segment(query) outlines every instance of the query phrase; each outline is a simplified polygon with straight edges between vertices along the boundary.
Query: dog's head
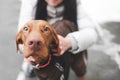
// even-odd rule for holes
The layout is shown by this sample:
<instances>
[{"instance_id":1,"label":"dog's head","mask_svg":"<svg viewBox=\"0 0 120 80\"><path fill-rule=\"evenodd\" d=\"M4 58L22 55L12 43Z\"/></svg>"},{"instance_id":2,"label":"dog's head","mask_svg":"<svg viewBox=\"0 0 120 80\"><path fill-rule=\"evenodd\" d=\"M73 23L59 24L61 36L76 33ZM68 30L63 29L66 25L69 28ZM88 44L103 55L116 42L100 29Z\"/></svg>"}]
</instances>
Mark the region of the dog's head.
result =
<instances>
[{"instance_id":1,"label":"dog's head","mask_svg":"<svg viewBox=\"0 0 120 80\"><path fill-rule=\"evenodd\" d=\"M22 50L24 57L24 58L28 59L31 62L37 64L41 63L47 60L50 54L52 49L56 50L55 51L55 53L59 53L60 51L59 45L59 41L56 33L52 27L49 23L43 20L33 20L31 21L30 21L23 26L25 27L21 28L21 29L18 33L16 37L16 41L17 51L21 49L19 49L19 44L22 44L23 46L23 52Z\"/></svg>"}]
</instances>

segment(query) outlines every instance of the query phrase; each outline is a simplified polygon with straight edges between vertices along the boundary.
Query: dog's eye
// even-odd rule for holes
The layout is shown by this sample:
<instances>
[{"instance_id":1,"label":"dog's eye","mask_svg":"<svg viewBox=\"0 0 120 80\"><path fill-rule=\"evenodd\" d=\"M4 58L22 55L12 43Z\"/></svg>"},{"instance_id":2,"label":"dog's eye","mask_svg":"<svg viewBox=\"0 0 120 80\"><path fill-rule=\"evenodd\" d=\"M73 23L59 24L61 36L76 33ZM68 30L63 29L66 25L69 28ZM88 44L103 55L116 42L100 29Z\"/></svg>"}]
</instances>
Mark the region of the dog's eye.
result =
<instances>
[{"instance_id":1,"label":"dog's eye","mask_svg":"<svg viewBox=\"0 0 120 80\"><path fill-rule=\"evenodd\" d=\"M26 27L23 28L24 31L28 31L28 28Z\"/></svg>"},{"instance_id":2,"label":"dog's eye","mask_svg":"<svg viewBox=\"0 0 120 80\"><path fill-rule=\"evenodd\" d=\"M45 26L44 31L48 31L49 29L50 28L46 27Z\"/></svg>"}]
</instances>

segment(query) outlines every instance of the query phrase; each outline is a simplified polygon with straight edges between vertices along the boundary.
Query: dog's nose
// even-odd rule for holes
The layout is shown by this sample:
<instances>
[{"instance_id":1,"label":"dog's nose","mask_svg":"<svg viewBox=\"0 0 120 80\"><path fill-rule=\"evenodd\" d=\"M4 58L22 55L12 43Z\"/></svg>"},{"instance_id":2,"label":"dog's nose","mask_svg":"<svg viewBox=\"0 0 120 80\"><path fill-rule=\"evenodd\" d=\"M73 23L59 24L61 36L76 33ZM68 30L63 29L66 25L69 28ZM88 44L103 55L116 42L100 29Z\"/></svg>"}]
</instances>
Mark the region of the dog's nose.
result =
<instances>
[{"instance_id":1,"label":"dog's nose","mask_svg":"<svg viewBox=\"0 0 120 80\"><path fill-rule=\"evenodd\" d=\"M31 38L28 42L28 46L31 47L37 46L35 47L37 47L41 45L41 40L38 38Z\"/></svg>"}]
</instances>

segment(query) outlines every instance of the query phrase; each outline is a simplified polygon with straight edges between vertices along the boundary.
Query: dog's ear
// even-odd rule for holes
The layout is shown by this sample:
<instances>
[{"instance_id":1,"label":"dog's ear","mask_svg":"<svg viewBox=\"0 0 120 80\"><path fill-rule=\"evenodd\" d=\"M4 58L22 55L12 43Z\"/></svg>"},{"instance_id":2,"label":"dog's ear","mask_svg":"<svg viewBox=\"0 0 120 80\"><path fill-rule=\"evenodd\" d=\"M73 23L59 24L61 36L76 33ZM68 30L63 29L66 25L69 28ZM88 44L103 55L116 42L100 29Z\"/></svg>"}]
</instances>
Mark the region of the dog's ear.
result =
<instances>
[{"instance_id":1,"label":"dog's ear","mask_svg":"<svg viewBox=\"0 0 120 80\"><path fill-rule=\"evenodd\" d=\"M51 45L52 54L53 53L58 53L59 54L61 50L59 47L59 41L56 31L55 32L54 28L52 28L52 33L51 34L53 38L51 39L53 39Z\"/></svg>"},{"instance_id":2,"label":"dog's ear","mask_svg":"<svg viewBox=\"0 0 120 80\"><path fill-rule=\"evenodd\" d=\"M16 49L18 52L19 48L19 44L23 44L23 38L22 40L23 33L21 29L17 34L16 37Z\"/></svg>"}]
</instances>

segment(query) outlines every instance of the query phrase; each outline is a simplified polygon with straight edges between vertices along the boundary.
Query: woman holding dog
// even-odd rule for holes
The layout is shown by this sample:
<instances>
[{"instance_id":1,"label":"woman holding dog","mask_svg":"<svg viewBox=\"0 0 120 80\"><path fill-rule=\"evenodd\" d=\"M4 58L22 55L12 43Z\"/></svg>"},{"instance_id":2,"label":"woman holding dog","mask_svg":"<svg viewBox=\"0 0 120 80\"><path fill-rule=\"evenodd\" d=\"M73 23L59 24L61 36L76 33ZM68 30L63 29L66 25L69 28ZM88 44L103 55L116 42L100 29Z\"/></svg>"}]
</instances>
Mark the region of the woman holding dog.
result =
<instances>
[{"instance_id":1,"label":"woman holding dog","mask_svg":"<svg viewBox=\"0 0 120 80\"><path fill-rule=\"evenodd\" d=\"M63 55L65 51L69 50L71 52L75 54L84 50L88 48L92 45L97 42L99 35L100 37L100 31L96 26L92 20L88 17L82 8L80 0L21 0L22 4L21 5L20 15L18 27L18 32L22 26L27 22L31 20L37 19L35 20L42 19L46 20L51 24L53 24L57 22L55 21L66 20L67 20L73 23L77 26L77 31L72 32L70 33L65 37L58 35L58 36L60 43L61 53L56 55L58 56ZM23 66L26 65L27 65L26 69L22 69L24 70L27 70L29 66L27 63L24 63ZM26 74L29 74L28 70ZM20 79L19 77L18 80ZM82 80L81 78L80 80Z\"/></svg>"}]
</instances>

